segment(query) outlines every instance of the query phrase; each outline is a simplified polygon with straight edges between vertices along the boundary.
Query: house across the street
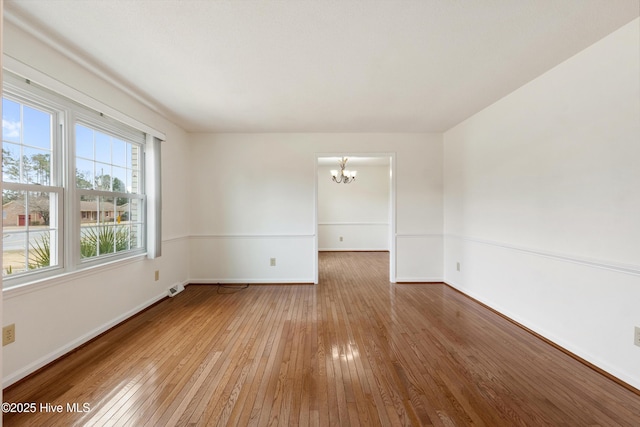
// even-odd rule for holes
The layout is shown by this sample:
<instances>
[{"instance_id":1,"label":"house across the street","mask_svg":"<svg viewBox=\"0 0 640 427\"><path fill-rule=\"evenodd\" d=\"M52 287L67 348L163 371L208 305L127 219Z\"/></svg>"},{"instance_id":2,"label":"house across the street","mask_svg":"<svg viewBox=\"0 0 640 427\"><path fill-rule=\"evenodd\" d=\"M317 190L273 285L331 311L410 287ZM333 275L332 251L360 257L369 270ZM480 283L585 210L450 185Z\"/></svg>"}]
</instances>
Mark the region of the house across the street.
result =
<instances>
[{"instance_id":1,"label":"house across the street","mask_svg":"<svg viewBox=\"0 0 640 427\"><path fill-rule=\"evenodd\" d=\"M2 217L3 227L13 227L17 226L22 227L27 225L27 220L30 226L48 225L49 221L49 201L47 200L46 207L41 207L42 203L33 202L28 216L23 200L15 200L7 203L2 206ZM96 201L80 201L81 219L81 223L111 222L115 219L118 222L127 220L129 208L129 204L117 205L114 212L110 204L104 205L100 210Z\"/></svg>"}]
</instances>

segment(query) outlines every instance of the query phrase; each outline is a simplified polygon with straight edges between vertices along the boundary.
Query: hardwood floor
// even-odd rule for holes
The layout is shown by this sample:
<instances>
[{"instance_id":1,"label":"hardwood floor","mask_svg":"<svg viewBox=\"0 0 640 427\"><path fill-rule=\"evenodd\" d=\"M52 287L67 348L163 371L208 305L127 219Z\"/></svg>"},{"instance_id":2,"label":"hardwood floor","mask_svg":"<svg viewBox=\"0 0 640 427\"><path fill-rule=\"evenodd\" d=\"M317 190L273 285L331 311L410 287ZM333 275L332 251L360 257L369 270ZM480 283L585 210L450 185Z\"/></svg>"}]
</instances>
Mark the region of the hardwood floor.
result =
<instances>
[{"instance_id":1,"label":"hardwood floor","mask_svg":"<svg viewBox=\"0 0 640 427\"><path fill-rule=\"evenodd\" d=\"M442 426L640 426L640 397L575 360L456 291L442 284L389 284L388 279L388 253L368 253L320 253L320 285L255 285L243 290L204 285L190 286L175 298L165 300L42 371L3 392L5 402L34 402L39 406L36 414L4 414L4 426L133 425L171 426L176 425L246 425L393 426L409 425ZM64 405L62 414L41 411L40 404ZM67 412L67 404L87 404L89 412Z\"/></svg>"}]
</instances>

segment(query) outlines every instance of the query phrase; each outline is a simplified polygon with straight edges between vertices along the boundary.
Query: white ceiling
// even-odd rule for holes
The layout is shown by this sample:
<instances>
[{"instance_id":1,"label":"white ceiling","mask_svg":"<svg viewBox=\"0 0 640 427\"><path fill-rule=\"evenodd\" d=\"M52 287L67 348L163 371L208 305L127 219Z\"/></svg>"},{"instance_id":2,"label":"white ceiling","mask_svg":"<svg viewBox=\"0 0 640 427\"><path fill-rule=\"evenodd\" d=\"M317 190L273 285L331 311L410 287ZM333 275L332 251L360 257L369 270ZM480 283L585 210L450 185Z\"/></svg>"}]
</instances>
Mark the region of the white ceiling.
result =
<instances>
[{"instance_id":1,"label":"white ceiling","mask_svg":"<svg viewBox=\"0 0 640 427\"><path fill-rule=\"evenodd\" d=\"M226 1L164 0L65 0L49 1L5 0L5 18L84 60L187 131L208 132L440 132L451 127L509 93L640 15L640 0L429 0L285 1L262 0Z\"/></svg>"}]
</instances>

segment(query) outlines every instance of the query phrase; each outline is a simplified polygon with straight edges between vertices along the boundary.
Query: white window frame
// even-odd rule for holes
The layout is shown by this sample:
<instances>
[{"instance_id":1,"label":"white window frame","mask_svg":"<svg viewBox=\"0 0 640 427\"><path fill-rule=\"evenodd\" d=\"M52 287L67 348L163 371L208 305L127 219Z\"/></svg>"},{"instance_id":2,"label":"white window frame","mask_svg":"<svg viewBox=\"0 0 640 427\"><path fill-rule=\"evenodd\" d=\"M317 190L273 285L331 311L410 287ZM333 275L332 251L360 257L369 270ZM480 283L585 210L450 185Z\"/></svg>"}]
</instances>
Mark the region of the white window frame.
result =
<instances>
[{"instance_id":1,"label":"white window frame","mask_svg":"<svg viewBox=\"0 0 640 427\"><path fill-rule=\"evenodd\" d=\"M6 182L2 182L3 190L38 192L44 190L55 195L55 208L50 213L50 228L55 229L57 233L56 245L50 247L50 257L56 260L55 265L15 274L15 276L7 275L3 277L3 288L7 288L27 282L38 280L59 274L64 271L65 260L64 249L64 222L65 212L63 164L64 160L61 127L64 114L64 108L38 91L31 91L22 86L20 81L5 75L3 85L3 98L52 114L52 141L50 181L50 186L42 186L37 184ZM26 230L29 226L27 221Z\"/></svg>"},{"instance_id":2,"label":"white window frame","mask_svg":"<svg viewBox=\"0 0 640 427\"><path fill-rule=\"evenodd\" d=\"M68 161L75 166L67 170L68 181L72 183L69 190L70 199L66 207L67 211L72 213L68 226L73 228L73 242L80 242L82 222L80 204L81 196L87 196L134 199L140 200L142 205L142 233L140 237L141 245L140 249L132 249L125 251L106 254L90 258L81 258L80 245L72 245L72 253L67 253L76 265L87 266L93 266L103 264L110 261L133 256L146 254L146 240L147 231L145 181L145 135L141 132L133 131L124 127L116 122L108 120L100 115L92 114L82 111L72 111L69 115L68 131L70 144L68 156ZM140 148L140 167L138 171L141 187L139 193L126 193L93 189L81 189L76 187L76 154L75 150L76 146L75 129L78 124L102 133L110 135L136 145Z\"/></svg>"},{"instance_id":3,"label":"white window frame","mask_svg":"<svg viewBox=\"0 0 640 427\"><path fill-rule=\"evenodd\" d=\"M144 133L150 128L124 115L73 89L9 58L9 63L20 71L16 76L14 72L5 69L3 95L10 99L42 108L41 103L46 111L55 110L55 134L52 155L52 163L57 170L51 172L51 187L47 187L47 191L54 191L57 200L58 242L56 250L59 266L49 267L19 274L14 277L8 275L3 277L3 290L40 281L61 275L112 262L148 255L147 250L147 242L159 238L159 230L149 228L150 219L146 209L147 199L145 184L146 174L146 142L151 138L164 139L164 134L154 130L152 134ZM140 147L140 164L139 177L142 183L139 194L92 190L92 194L141 200L142 208L141 214L142 234L140 238L140 248L123 251L90 258L81 259L80 250L80 230L81 224L80 195L87 190L76 189L75 146L75 126L77 122L133 143ZM4 183L4 189L31 189L31 184ZM25 72L41 80L36 84L24 77ZM99 110L86 107L97 107L111 113L111 118ZM71 99L68 95L76 95L79 99ZM122 117L126 119L127 124L120 121ZM141 126L131 128L133 123ZM43 83L48 85L45 90ZM57 178L53 180L54 172ZM57 160L53 161L55 155Z\"/></svg>"}]
</instances>

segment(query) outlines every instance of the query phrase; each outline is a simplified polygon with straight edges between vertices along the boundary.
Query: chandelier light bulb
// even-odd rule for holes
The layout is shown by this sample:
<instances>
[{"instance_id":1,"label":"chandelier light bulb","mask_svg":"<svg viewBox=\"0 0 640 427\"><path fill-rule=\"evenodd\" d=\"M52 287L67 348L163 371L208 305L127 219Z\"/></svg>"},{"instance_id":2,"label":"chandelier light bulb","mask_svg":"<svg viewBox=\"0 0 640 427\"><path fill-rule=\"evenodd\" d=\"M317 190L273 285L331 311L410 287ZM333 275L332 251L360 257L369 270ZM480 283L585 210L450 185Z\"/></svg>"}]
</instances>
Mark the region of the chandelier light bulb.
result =
<instances>
[{"instance_id":1,"label":"chandelier light bulb","mask_svg":"<svg viewBox=\"0 0 640 427\"><path fill-rule=\"evenodd\" d=\"M340 167L340 171L336 170L331 170L332 180L337 183L342 183L346 184L350 183L354 181L356 177L357 171L346 170L346 165L348 158L344 157L338 162Z\"/></svg>"}]
</instances>

